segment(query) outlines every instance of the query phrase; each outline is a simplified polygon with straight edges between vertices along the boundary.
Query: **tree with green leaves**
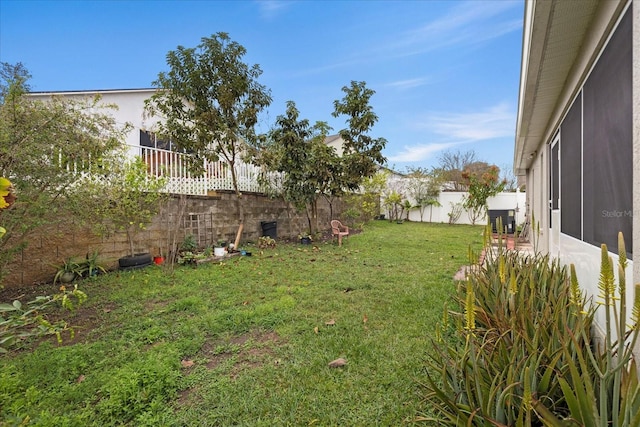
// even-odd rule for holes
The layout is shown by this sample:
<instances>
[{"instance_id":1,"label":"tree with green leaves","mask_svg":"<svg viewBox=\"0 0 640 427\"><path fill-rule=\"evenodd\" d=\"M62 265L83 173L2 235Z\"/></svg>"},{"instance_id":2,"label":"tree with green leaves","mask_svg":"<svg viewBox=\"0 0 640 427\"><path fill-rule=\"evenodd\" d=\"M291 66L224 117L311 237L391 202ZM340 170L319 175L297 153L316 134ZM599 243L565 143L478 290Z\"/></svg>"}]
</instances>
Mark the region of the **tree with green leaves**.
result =
<instances>
[{"instance_id":1,"label":"tree with green leaves","mask_svg":"<svg viewBox=\"0 0 640 427\"><path fill-rule=\"evenodd\" d=\"M82 223L86 209L79 195L78 178L101 166L98 160L121 145L129 126L119 126L98 98L83 100L53 97L44 101L37 100L27 95L29 74L21 64L15 65L2 63L0 68L2 101L0 105L0 175L10 180L18 197L14 204L2 212L2 222L7 234L0 240L0 280L7 272L6 267L22 249L26 247L31 233L43 227L51 227L60 224L67 228L72 224Z\"/></svg>"},{"instance_id":2,"label":"tree with green leaves","mask_svg":"<svg viewBox=\"0 0 640 427\"><path fill-rule=\"evenodd\" d=\"M148 113L162 118L156 131L172 142L178 149L194 154L191 169L198 174L203 172L203 159L214 162L222 159L230 167L235 193L241 197L235 168L236 162L246 150L246 144L253 144L256 140L255 126L260 112L271 103L270 91L257 81L263 70L257 64L250 66L242 61L247 49L231 39L227 33L221 32L202 38L200 44L194 48L179 47L166 55L169 71L160 73L153 85L159 90L144 104ZM238 199L237 207L241 225L245 217Z\"/></svg>"},{"instance_id":3,"label":"tree with green leaves","mask_svg":"<svg viewBox=\"0 0 640 427\"><path fill-rule=\"evenodd\" d=\"M358 190L364 179L373 176L378 170L380 166L386 163L386 158L381 154L387 142L385 138L374 138L369 135L378 118L369 102L375 91L366 87L366 82L351 81L350 86L343 86L344 98L334 101L334 108L333 117L347 116L346 122L348 126L339 133L344 142L342 160L343 167L338 188L348 190Z\"/></svg>"},{"instance_id":4,"label":"tree with green leaves","mask_svg":"<svg viewBox=\"0 0 640 427\"><path fill-rule=\"evenodd\" d=\"M319 174L325 177L318 182L318 190L329 203L332 219L333 217L333 200L337 197L344 196L347 192L360 190L365 180L374 176L387 159L381 154L386 144L386 138L374 138L368 135L378 118L370 104L370 99L376 92L366 87L366 82L352 81L350 86L343 86L344 97L340 100L335 99L333 117L347 116L346 120L347 128L341 130L339 134L343 141L342 154L338 156L324 144L324 156L318 157Z\"/></svg>"},{"instance_id":5,"label":"tree with green leaves","mask_svg":"<svg viewBox=\"0 0 640 427\"><path fill-rule=\"evenodd\" d=\"M319 196L325 197L331 208L331 214L333 218L332 203L335 197L340 197L348 191L358 190L365 179L374 175L386 160L381 152L387 141L383 138L372 138L368 134L378 118L369 103L371 97L375 92L367 88L364 82L352 82L350 87L343 87L344 99L334 101L334 117L346 115L348 128L340 131L340 135L344 142L342 156L324 142L330 129L326 122L318 121L315 125L311 125L308 119L301 119L294 101L288 101L285 115L278 116L275 127L269 134L268 142L262 142L257 146L260 162L269 169L284 173L283 191L285 199L290 201L299 209L307 208L310 232L314 233L317 228L317 201Z\"/></svg>"},{"instance_id":6,"label":"tree with green leaves","mask_svg":"<svg viewBox=\"0 0 640 427\"><path fill-rule=\"evenodd\" d=\"M91 212L95 219L92 224L94 231L101 235L108 235L115 231L122 231L126 233L129 246L129 256L133 257L137 253L145 253L149 249L138 239L139 233L149 225L159 210L161 202L166 198L166 194L161 191L166 183L166 178L151 175L147 173L147 164L140 158L126 158L123 152L113 152L105 162L105 174L95 173L82 179L81 192L85 193L84 201L89 203L86 209Z\"/></svg>"},{"instance_id":7,"label":"tree with green leaves","mask_svg":"<svg viewBox=\"0 0 640 427\"><path fill-rule=\"evenodd\" d=\"M390 173L391 172L387 169L382 168L372 176L364 179L362 186L363 191L360 200L360 208L364 220L367 221L379 216L381 212L380 198L386 188Z\"/></svg>"},{"instance_id":8,"label":"tree with green leaves","mask_svg":"<svg viewBox=\"0 0 640 427\"><path fill-rule=\"evenodd\" d=\"M321 122L311 125L308 119L300 119L298 110L294 101L288 101L286 113L277 117L275 126L270 133L269 138L270 144L266 150L271 155L263 157L269 169L283 173L282 192L283 197L301 211L306 209L310 233L315 233L317 229L317 200L321 193L321 189L331 185L332 171L336 164L336 156L334 150L323 143L329 129L325 122Z\"/></svg>"},{"instance_id":9,"label":"tree with green leaves","mask_svg":"<svg viewBox=\"0 0 640 427\"><path fill-rule=\"evenodd\" d=\"M417 167L415 168L409 168L407 176L408 181L407 190L408 196L415 201L415 207L418 207L420 214L420 219L422 222L425 209L429 206L430 212L429 222L432 222L432 212L433 206L441 206L439 199L443 179L441 170L433 167L430 171L424 168Z\"/></svg>"},{"instance_id":10,"label":"tree with green leaves","mask_svg":"<svg viewBox=\"0 0 640 427\"><path fill-rule=\"evenodd\" d=\"M468 194L464 202L464 206L468 211L473 225L480 218L487 214L488 208L487 199L496 195L503 190L506 182L499 179L500 172L498 167L493 165L481 173L475 173L467 171L462 175L468 184Z\"/></svg>"}]
</instances>

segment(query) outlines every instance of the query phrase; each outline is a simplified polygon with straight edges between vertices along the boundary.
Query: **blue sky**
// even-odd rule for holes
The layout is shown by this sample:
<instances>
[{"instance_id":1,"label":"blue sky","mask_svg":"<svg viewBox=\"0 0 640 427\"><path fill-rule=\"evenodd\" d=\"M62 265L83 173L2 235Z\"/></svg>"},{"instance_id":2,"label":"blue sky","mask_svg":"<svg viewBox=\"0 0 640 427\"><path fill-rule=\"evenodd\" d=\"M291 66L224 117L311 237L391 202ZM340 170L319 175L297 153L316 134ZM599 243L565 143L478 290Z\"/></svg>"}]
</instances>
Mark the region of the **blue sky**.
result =
<instances>
[{"instance_id":1,"label":"blue sky","mask_svg":"<svg viewBox=\"0 0 640 427\"><path fill-rule=\"evenodd\" d=\"M371 134L388 140L384 153L390 166L402 172L408 166L430 167L437 164L443 150L474 150L480 159L504 168L512 165L522 41L523 1L498 0L444 1L152 1L70 1L0 0L0 61L12 63L22 62L32 74L31 89L38 91L149 88L159 72L166 70L165 54L178 46L195 47L202 39L222 30L247 49L246 64L259 64L264 73L259 80L272 91L273 102L262 118L258 131L266 131L283 111L288 100L294 100L303 118L326 121L337 131L345 126L345 118L332 118L333 101L343 97L341 89L353 80L363 81L376 92L370 101L379 119Z\"/></svg>"}]
</instances>

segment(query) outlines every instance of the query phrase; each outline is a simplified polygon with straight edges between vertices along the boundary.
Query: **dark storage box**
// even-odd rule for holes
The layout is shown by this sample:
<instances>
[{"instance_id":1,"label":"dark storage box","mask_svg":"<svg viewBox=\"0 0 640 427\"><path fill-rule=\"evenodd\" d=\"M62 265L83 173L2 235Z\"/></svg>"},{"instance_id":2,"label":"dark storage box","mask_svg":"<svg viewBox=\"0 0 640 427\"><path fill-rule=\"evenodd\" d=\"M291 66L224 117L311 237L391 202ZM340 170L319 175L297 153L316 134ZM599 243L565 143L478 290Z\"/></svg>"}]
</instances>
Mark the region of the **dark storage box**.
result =
<instances>
[{"instance_id":1,"label":"dark storage box","mask_svg":"<svg viewBox=\"0 0 640 427\"><path fill-rule=\"evenodd\" d=\"M261 222L262 232L262 236L267 236L271 238L276 239L277 237L277 222L275 221L263 221Z\"/></svg>"}]
</instances>

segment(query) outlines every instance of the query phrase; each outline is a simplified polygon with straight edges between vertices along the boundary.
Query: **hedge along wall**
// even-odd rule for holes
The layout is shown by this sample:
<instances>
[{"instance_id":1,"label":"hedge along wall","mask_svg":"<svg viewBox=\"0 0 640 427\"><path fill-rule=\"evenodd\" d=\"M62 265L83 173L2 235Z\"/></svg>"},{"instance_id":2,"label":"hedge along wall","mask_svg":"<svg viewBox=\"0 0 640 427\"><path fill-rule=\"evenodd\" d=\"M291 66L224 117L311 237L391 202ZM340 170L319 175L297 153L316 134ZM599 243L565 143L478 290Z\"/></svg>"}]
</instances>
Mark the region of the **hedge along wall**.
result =
<instances>
[{"instance_id":1,"label":"hedge along wall","mask_svg":"<svg viewBox=\"0 0 640 427\"><path fill-rule=\"evenodd\" d=\"M210 196L171 196L162 207L150 226L137 236L140 252L148 251L153 255L167 255L169 244L174 238L178 246L188 234L193 234L201 247L212 245L219 240L234 242L239 224L235 194L225 192ZM129 245L125 232L119 232L107 237L96 236L90 229L75 227L72 220L66 225L44 229L30 237L28 246L18 255L8 268L9 273L1 283L7 288L52 282L58 266L68 257L83 259L88 252L99 251L101 263L111 269L117 268L117 259L128 254ZM294 238L308 229L306 212L298 212L282 199L273 199L257 194L243 194L241 198L245 214L245 223L240 243L255 242L262 234L262 222L276 222L277 238ZM321 198L318 202L318 231L330 232L330 206ZM333 218L340 218L345 205L340 200L333 202Z\"/></svg>"}]
</instances>

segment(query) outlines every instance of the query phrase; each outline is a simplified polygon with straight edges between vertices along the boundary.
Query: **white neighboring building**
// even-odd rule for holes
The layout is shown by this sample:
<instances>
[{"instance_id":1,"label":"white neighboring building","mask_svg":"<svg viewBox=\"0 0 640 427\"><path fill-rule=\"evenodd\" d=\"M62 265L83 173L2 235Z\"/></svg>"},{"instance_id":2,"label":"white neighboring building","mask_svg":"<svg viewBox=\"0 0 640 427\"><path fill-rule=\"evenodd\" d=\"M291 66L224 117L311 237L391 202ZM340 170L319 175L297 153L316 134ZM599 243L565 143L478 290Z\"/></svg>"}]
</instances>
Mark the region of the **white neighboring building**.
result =
<instances>
[{"instance_id":1,"label":"white neighboring building","mask_svg":"<svg viewBox=\"0 0 640 427\"><path fill-rule=\"evenodd\" d=\"M166 176L168 180L166 192L195 195L206 195L217 190L233 190L232 178L228 167L223 161L213 162L204 162L205 174L201 176L193 176L188 169L185 154L176 152L170 142L158 140L153 133L154 127L161 118L146 115L143 102L154 94L157 89L123 89L117 90L73 91L53 92L33 92L28 95L36 100L46 100L54 96L76 99L91 99L98 95L102 98L100 103L116 105L117 109L110 108L100 112L112 115L119 125L130 123L133 129L127 133L125 141L130 157L139 156L147 163L149 174ZM244 192L263 192L257 176L263 173L258 167L237 161L236 170L240 190Z\"/></svg>"},{"instance_id":2,"label":"white neighboring building","mask_svg":"<svg viewBox=\"0 0 640 427\"><path fill-rule=\"evenodd\" d=\"M101 97L101 104L112 104L117 106L117 109L105 109L103 112L112 116L118 124L123 125L127 122L133 124L133 129L127 134L125 143L132 148L131 151L132 155L140 155L133 147L140 146L141 141L140 136L140 131L151 131L153 127L159 120L154 117L145 117L144 110L144 101L149 98L155 93L155 89L125 89L123 90L68 91L56 92L33 92L29 94L29 97L40 100L45 100L53 96L57 96L74 99L90 99L98 95Z\"/></svg>"}]
</instances>

